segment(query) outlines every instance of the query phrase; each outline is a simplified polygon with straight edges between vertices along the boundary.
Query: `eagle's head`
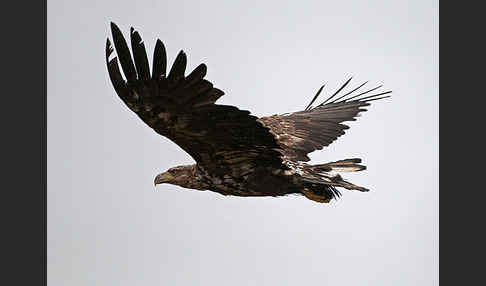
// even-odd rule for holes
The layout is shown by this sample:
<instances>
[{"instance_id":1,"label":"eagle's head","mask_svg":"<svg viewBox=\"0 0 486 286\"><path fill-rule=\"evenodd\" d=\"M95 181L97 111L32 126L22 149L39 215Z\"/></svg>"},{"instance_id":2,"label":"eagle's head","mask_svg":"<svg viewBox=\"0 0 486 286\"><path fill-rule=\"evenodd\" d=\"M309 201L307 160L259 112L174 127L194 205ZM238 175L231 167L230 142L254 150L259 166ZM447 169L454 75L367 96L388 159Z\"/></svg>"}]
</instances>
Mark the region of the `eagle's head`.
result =
<instances>
[{"instance_id":1,"label":"eagle's head","mask_svg":"<svg viewBox=\"0 0 486 286\"><path fill-rule=\"evenodd\" d=\"M154 185L166 183L180 186L186 188L196 189L200 189L203 187L195 175L196 170L195 165L184 165L182 166L178 166L171 168L165 172L162 173L156 176L154 180Z\"/></svg>"}]
</instances>

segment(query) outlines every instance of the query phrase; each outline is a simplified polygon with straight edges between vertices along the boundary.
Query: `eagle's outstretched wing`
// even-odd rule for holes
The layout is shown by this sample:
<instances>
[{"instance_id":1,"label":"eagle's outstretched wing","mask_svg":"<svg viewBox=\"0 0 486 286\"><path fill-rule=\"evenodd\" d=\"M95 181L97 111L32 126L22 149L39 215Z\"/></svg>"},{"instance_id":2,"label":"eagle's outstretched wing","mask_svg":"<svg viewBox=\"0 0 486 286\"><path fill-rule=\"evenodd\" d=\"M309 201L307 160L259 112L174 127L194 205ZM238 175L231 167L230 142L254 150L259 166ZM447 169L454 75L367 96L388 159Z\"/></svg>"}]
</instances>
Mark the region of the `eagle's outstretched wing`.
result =
<instances>
[{"instance_id":1,"label":"eagle's outstretched wing","mask_svg":"<svg viewBox=\"0 0 486 286\"><path fill-rule=\"evenodd\" d=\"M168 75L166 75L167 58L165 48L162 42L158 39L154 51L153 66L151 75L144 45L138 32L131 29L131 44L134 62L127 44L120 30L115 24L111 23L112 36L122 69L127 80L125 81L120 72L117 58L109 59L113 49L108 38L106 45L106 60L110 78L117 93L124 103L148 125L158 133L170 139L192 156L206 171L214 175L226 175L241 176L251 171L256 165L287 169L282 163L281 153L276 150L280 148L272 134L248 111L240 110L233 106L214 104L216 100L224 94L221 90L213 87L212 83L204 79L207 67L202 63L188 75L184 76L186 65L186 54L182 51L178 54Z\"/></svg>"},{"instance_id":2,"label":"eagle's outstretched wing","mask_svg":"<svg viewBox=\"0 0 486 286\"><path fill-rule=\"evenodd\" d=\"M329 145L345 132L349 127L343 124L344 121L354 121L359 112L366 111L363 107L370 105L370 101L386 98L391 91L383 92L367 96L363 96L374 91L382 86L380 86L355 95L352 94L367 83L363 84L341 96L335 98L344 87L352 80L350 78L345 84L326 100L315 107L311 107L325 86L322 86L304 111L296 112L287 114L264 117L259 119L265 126L269 127L283 149L283 153L286 158L295 161L310 161L308 154L316 150L320 150L324 147Z\"/></svg>"}]
</instances>

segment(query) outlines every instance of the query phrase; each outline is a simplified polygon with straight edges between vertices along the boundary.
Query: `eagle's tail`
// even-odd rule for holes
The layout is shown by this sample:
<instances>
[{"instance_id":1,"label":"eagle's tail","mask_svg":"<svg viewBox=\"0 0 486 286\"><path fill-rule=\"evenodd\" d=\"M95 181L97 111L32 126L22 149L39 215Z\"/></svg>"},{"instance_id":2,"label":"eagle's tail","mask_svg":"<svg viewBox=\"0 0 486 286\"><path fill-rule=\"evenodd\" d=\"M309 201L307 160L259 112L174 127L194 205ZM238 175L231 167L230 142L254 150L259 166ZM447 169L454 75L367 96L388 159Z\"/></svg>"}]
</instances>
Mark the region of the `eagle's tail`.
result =
<instances>
[{"instance_id":1,"label":"eagle's tail","mask_svg":"<svg viewBox=\"0 0 486 286\"><path fill-rule=\"evenodd\" d=\"M360 162L361 164L361 159L357 158L353 158L351 159L346 159L333 162L325 163L327 164L312 165L311 167L314 171L321 172L328 172L332 171L339 172L352 172L364 170L367 168L363 165L359 165Z\"/></svg>"},{"instance_id":2,"label":"eagle's tail","mask_svg":"<svg viewBox=\"0 0 486 286\"><path fill-rule=\"evenodd\" d=\"M367 169L364 165L360 165L362 159L356 158L351 159L346 159L319 165L307 165L305 169L305 175L303 175L303 179L305 187L302 192L308 199L323 203L323 202L328 203L331 199L335 199L341 196L341 194L336 187L342 187L347 189L365 192L369 191L368 189L351 183L343 179L337 172L353 172Z\"/></svg>"}]
</instances>

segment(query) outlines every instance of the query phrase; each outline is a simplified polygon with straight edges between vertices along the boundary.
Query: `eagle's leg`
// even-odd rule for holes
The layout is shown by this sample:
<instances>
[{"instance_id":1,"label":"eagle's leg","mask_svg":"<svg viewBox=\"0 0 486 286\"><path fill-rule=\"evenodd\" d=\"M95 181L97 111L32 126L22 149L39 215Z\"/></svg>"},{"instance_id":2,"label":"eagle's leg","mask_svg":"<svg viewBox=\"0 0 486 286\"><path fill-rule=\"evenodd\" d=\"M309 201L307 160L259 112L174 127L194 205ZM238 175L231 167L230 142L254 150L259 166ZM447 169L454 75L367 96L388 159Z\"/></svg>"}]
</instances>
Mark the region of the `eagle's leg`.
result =
<instances>
[{"instance_id":1,"label":"eagle's leg","mask_svg":"<svg viewBox=\"0 0 486 286\"><path fill-rule=\"evenodd\" d=\"M305 187L302 191L302 194L307 198L314 201L321 203L329 203L331 199L327 194L318 194L315 192L306 188Z\"/></svg>"}]
</instances>

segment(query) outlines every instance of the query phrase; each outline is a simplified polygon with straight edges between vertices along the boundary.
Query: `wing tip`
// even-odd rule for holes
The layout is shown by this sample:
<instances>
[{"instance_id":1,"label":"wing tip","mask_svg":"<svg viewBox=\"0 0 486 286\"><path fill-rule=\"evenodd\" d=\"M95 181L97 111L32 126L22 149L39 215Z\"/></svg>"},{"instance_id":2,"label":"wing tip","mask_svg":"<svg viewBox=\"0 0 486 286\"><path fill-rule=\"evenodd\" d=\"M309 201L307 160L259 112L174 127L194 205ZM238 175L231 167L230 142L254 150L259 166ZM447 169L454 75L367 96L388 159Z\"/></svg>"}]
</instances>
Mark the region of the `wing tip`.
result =
<instances>
[{"instance_id":1,"label":"wing tip","mask_svg":"<svg viewBox=\"0 0 486 286\"><path fill-rule=\"evenodd\" d=\"M305 111L311 110L312 109L312 105L318 97L322 91L326 84L324 83L318 90L316 94L308 105L304 110Z\"/></svg>"},{"instance_id":2,"label":"wing tip","mask_svg":"<svg viewBox=\"0 0 486 286\"><path fill-rule=\"evenodd\" d=\"M343 95L337 98L332 101L328 101L333 97L339 93L351 80L353 77L352 75L334 94L322 103L315 107L321 107L326 105L335 104L355 102L359 102L364 105L369 105L369 102L380 99L391 97L392 96L382 96L384 95L392 93L392 90L388 91L363 97L362 96L366 94L374 91L384 86L383 85L379 85L375 87L361 93L347 97L357 90L362 87L370 81L366 81L362 84Z\"/></svg>"},{"instance_id":3,"label":"wing tip","mask_svg":"<svg viewBox=\"0 0 486 286\"><path fill-rule=\"evenodd\" d=\"M112 33L112 34L117 33L121 33L121 32L120 28L113 22L110 22L110 26Z\"/></svg>"}]
</instances>

